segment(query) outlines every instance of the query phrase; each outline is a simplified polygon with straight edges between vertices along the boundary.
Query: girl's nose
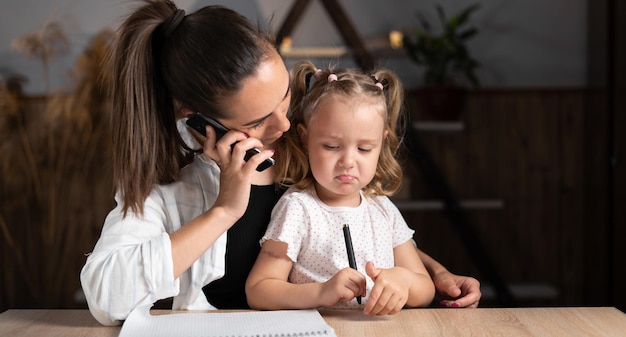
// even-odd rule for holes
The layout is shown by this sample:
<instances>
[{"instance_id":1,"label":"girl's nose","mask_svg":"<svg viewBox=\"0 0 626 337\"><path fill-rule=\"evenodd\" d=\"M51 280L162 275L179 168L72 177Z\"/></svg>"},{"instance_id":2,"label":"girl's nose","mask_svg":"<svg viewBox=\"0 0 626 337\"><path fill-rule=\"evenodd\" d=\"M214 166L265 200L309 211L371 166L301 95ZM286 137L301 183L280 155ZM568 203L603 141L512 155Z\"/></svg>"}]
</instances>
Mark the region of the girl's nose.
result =
<instances>
[{"instance_id":1,"label":"girl's nose","mask_svg":"<svg viewBox=\"0 0 626 337\"><path fill-rule=\"evenodd\" d=\"M354 157L351 151L345 151L341 158L340 162L338 163L344 168L352 168L354 165Z\"/></svg>"}]
</instances>

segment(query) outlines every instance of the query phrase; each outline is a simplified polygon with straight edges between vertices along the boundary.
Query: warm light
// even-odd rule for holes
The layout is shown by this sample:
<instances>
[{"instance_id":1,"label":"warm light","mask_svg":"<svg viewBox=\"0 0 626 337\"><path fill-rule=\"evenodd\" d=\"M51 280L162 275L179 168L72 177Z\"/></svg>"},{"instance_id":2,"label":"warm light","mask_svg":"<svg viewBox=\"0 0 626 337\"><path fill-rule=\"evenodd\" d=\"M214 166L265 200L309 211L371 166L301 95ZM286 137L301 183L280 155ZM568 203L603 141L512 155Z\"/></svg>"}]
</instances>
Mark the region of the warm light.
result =
<instances>
[{"instance_id":1,"label":"warm light","mask_svg":"<svg viewBox=\"0 0 626 337\"><path fill-rule=\"evenodd\" d=\"M401 48L403 45L402 41L403 37L403 36L402 32L395 30L389 32L389 40L391 48L396 49Z\"/></svg>"},{"instance_id":2,"label":"warm light","mask_svg":"<svg viewBox=\"0 0 626 337\"><path fill-rule=\"evenodd\" d=\"M292 43L292 38L288 36L286 37L284 37L281 43L279 50L282 52L287 52L291 51Z\"/></svg>"}]
</instances>

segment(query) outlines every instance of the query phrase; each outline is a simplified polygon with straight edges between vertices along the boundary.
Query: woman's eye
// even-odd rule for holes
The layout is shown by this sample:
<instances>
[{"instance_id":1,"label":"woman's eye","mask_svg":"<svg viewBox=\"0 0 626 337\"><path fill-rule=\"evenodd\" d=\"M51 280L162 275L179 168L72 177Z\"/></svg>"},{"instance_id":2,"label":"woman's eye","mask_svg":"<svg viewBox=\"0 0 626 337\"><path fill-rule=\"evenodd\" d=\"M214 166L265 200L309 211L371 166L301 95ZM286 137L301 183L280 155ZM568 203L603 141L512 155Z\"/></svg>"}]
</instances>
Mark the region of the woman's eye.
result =
<instances>
[{"instance_id":1,"label":"woman's eye","mask_svg":"<svg viewBox=\"0 0 626 337\"><path fill-rule=\"evenodd\" d=\"M251 126L250 129L255 130L263 126L266 120L267 119L264 119L258 123Z\"/></svg>"}]
</instances>

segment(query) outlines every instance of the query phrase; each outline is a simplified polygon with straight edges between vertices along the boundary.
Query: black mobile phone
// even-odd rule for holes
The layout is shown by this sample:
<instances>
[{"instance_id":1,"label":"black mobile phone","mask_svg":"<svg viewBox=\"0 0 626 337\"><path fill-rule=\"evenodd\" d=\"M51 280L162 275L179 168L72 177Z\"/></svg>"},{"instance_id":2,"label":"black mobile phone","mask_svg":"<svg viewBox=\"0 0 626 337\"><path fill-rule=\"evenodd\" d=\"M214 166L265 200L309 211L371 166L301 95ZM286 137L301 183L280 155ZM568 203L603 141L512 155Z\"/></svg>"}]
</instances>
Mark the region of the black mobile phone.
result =
<instances>
[{"instance_id":1,"label":"black mobile phone","mask_svg":"<svg viewBox=\"0 0 626 337\"><path fill-rule=\"evenodd\" d=\"M225 134L230 130L214 119L204 115L196 111L185 123L201 134L206 137L206 125L208 124L212 126L216 132L217 141ZM275 160L272 158L268 158L261 163L256 169L256 170L260 172L270 167L275 164ZM248 150L247 149L244 159L247 162L252 156L261 152L258 148L253 148Z\"/></svg>"}]
</instances>

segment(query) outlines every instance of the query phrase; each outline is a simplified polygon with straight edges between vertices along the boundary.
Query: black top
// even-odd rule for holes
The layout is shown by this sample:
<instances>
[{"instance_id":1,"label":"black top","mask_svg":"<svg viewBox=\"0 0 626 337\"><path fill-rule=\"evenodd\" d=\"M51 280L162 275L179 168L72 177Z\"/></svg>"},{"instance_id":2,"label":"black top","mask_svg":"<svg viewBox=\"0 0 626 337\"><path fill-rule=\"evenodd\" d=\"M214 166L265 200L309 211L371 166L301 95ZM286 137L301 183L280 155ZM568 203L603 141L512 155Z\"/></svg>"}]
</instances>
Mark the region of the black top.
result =
<instances>
[{"instance_id":1,"label":"black top","mask_svg":"<svg viewBox=\"0 0 626 337\"><path fill-rule=\"evenodd\" d=\"M270 221L271 211L285 190L272 185L259 186L253 185L247 210L244 214L227 232L227 239L225 269L225 275L220 279L214 281L203 287L203 291L209 302L218 309L249 309L245 293L245 282L260 250L259 241L264 234Z\"/></svg>"}]
</instances>

